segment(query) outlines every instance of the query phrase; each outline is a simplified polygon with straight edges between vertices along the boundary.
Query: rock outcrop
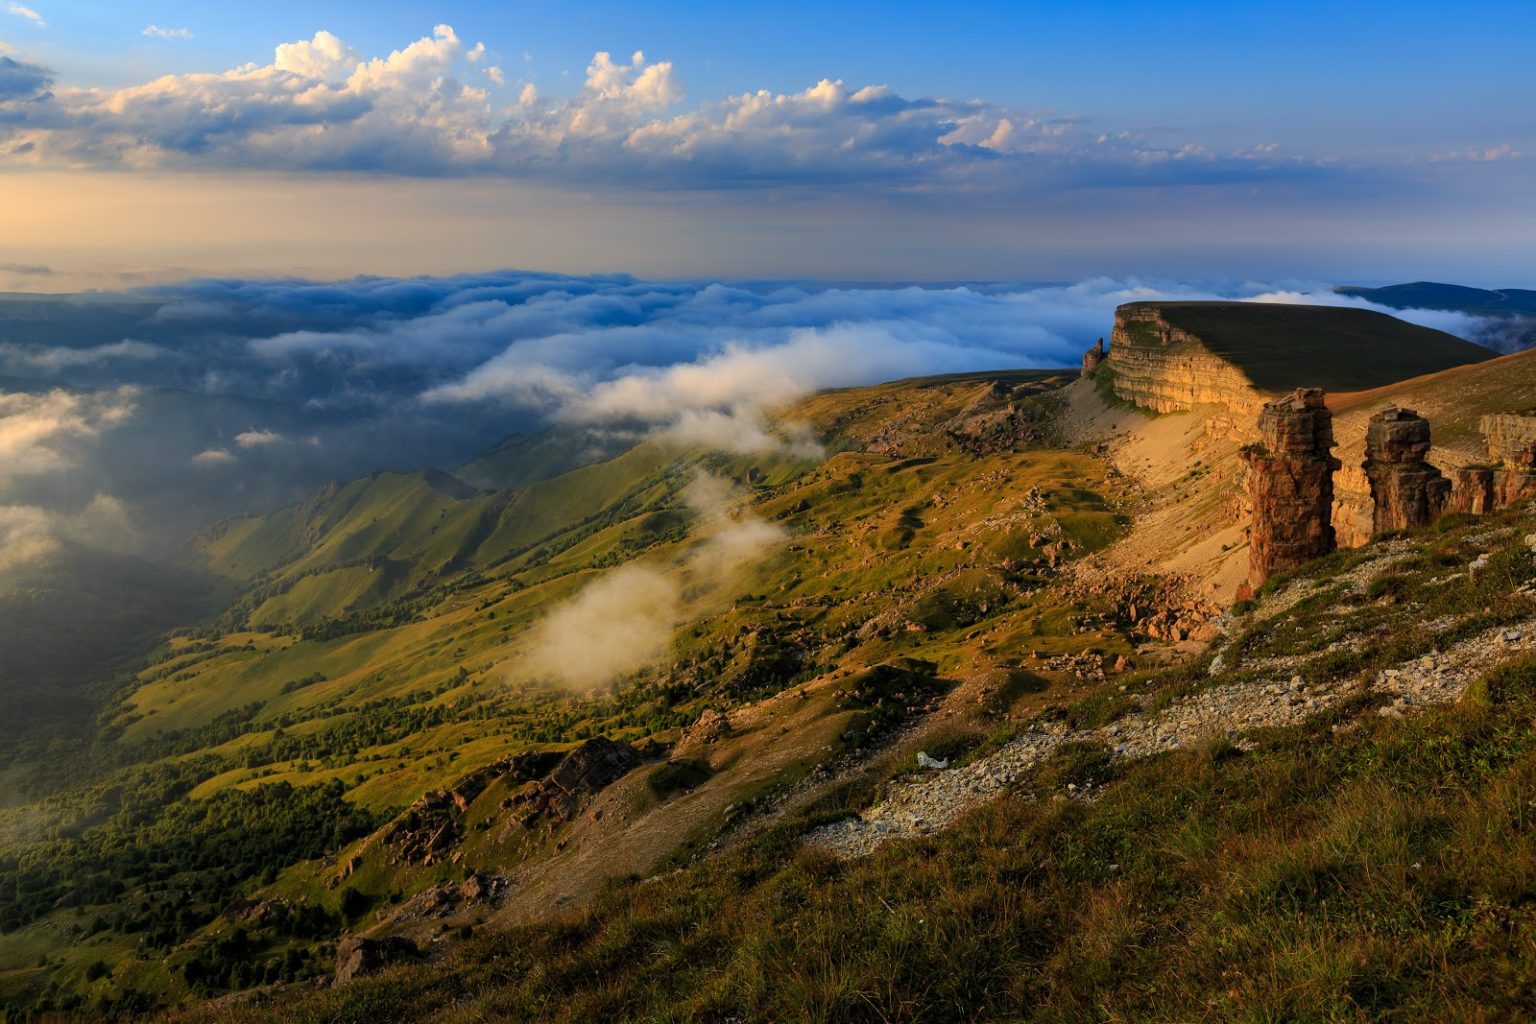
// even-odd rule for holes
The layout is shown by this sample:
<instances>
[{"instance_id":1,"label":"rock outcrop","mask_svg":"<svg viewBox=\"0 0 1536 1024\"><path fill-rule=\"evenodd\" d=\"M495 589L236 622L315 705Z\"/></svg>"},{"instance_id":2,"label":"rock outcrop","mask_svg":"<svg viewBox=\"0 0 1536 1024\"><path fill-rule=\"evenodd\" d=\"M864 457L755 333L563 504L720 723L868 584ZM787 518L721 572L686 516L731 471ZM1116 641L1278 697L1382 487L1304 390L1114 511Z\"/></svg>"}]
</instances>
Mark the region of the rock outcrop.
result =
<instances>
[{"instance_id":1,"label":"rock outcrop","mask_svg":"<svg viewBox=\"0 0 1536 1024\"><path fill-rule=\"evenodd\" d=\"M1390 407L1373 415L1367 428L1366 457L1362 467L1368 479L1374 508L1373 533L1377 535L1398 530L1421 528L1434 522L1444 511L1452 485L1437 468L1426 461L1431 445L1430 423L1414 411Z\"/></svg>"},{"instance_id":2,"label":"rock outcrop","mask_svg":"<svg viewBox=\"0 0 1536 1024\"><path fill-rule=\"evenodd\" d=\"M1479 430L1483 434L1489 458L1494 466L1511 470L1536 473L1536 415L1514 414L1491 414L1482 416L1479 422Z\"/></svg>"},{"instance_id":3,"label":"rock outcrop","mask_svg":"<svg viewBox=\"0 0 1536 1024\"><path fill-rule=\"evenodd\" d=\"M1446 511L1476 514L1484 514L1495 509L1494 470L1489 466L1475 465L1458 468L1454 473L1452 490Z\"/></svg>"},{"instance_id":4,"label":"rock outcrop","mask_svg":"<svg viewBox=\"0 0 1536 1024\"><path fill-rule=\"evenodd\" d=\"M519 801L528 805L520 820L527 826L541 817L549 817L561 822L572 822L590 797L643 763L644 757L630 745L600 736L587 741L567 755L553 771L534 788L519 796Z\"/></svg>"},{"instance_id":5,"label":"rock outcrop","mask_svg":"<svg viewBox=\"0 0 1536 1024\"><path fill-rule=\"evenodd\" d=\"M1099 338L1094 346L1084 353L1082 364L1081 377L1091 377L1099 365L1106 357L1104 338Z\"/></svg>"},{"instance_id":6,"label":"rock outcrop","mask_svg":"<svg viewBox=\"0 0 1536 1024\"><path fill-rule=\"evenodd\" d=\"M456 861L461 854L457 849L465 834L464 818L470 807L491 783L504 779L513 785L543 778L560 758L558 753L528 751L507 756L460 779L453 788L428 791L378 834L378 840L388 852L390 864L416 864L430 866L445 860ZM328 883L333 889L347 879L361 860L354 857Z\"/></svg>"},{"instance_id":7,"label":"rock outcrop","mask_svg":"<svg viewBox=\"0 0 1536 1024\"><path fill-rule=\"evenodd\" d=\"M343 938L338 945L335 978L337 984L344 984L358 977L375 973L391 964L420 956L420 951L415 942L400 936L391 936L380 938L352 937Z\"/></svg>"},{"instance_id":8,"label":"rock outcrop","mask_svg":"<svg viewBox=\"0 0 1536 1024\"><path fill-rule=\"evenodd\" d=\"M1118 397L1142 407L1164 413L1185 410L1204 404L1222 405L1247 417L1258 413L1268 396L1258 390L1236 365L1211 351L1202 339L1170 323L1158 303L1131 303L1118 307L1107 362L1114 373L1112 387Z\"/></svg>"},{"instance_id":9,"label":"rock outcrop","mask_svg":"<svg viewBox=\"0 0 1536 1024\"><path fill-rule=\"evenodd\" d=\"M1265 405L1258 421L1262 440L1243 449L1242 456L1248 467L1253 516L1250 534L1249 586L1256 590L1272 573L1289 569L1334 550L1335 536L1332 524L1333 473L1341 464L1330 454L1334 444L1331 415L1320 389L1301 389Z\"/></svg>"}]
</instances>

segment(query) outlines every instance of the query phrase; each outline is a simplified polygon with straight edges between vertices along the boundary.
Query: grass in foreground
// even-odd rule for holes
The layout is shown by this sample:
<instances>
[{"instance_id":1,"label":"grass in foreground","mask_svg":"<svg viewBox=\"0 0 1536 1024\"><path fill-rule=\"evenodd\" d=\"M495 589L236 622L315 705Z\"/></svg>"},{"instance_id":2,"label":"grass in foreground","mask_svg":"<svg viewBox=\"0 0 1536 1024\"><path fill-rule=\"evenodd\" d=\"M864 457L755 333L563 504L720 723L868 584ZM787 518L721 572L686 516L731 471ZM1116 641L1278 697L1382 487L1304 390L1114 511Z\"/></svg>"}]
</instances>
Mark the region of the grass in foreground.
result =
<instances>
[{"instance_id":1,"label":"grass in foreground","mask_svg":"<svg viewBox=\"0 0 1536 1024\"><path fill-rule=\"evenodd\" d=\"M1070 765L1042 765L1035 800L1019 794L981 808L948 832L846 864L799 844L797 831L782 829L734 853L656 880L615 885L588 909L552 925L474 938L436 963L404 967L336 990L284 996L275 1006L186 1010L175 1021L701 1021L1518 1020L1536 1005L1536 658L1493 672L1459 704L1404 721L1369 718L1345 733L1332 734L1333 719L1269 734L1251 754L1221 743L1132 765L1093 802L1057 798L1047 790L1070 782Z\"/></svg>"}]
</instances>

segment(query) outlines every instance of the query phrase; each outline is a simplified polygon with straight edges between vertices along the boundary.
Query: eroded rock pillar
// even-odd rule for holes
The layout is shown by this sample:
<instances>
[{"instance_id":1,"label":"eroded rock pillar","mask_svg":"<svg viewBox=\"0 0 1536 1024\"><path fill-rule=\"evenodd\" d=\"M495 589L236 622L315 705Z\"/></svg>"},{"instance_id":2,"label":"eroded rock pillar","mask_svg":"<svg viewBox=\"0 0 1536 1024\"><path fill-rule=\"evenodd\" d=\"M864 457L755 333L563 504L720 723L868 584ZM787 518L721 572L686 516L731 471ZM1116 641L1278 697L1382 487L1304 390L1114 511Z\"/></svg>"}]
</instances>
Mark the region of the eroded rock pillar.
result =
<instances>
[{"instance_id":1,"label":"eroded rock pillar","mask_svg":"<svg viewBox=\"0 0 1536 1024\"><path fill-rule=\"evenodd\" d=\"M1106 357L1103 337L1097 340L1095 346L1085 351L1082 362L1081 377L1091 377L1099 365Z\"/></svg>"},{"instance_id":2,"label":"eroded rock pillar","mask_svg":"<svg viewBox=\"0 0 1536 1024\"><path fill-rule=\"evenodd\" d=\"M1432 524L1443 513L1452 485L1439 470L1426 461L1431 446L1430 423L1412 410L1390 407L1373 415L1367 429L1364 470L1369 481L1374 506L1373 532L1377 535L1398 530L1419 528Z\"/></svg>"},{"instance_id":3,"label":"eroded rock pillar","mask_svg":"<svg viewBox=\"0 0 1536 1024\"><path fill-rule=\"evenodd\" d=\"M1301 389L1265 405L1258 421L1262 440L1243 449L1242 456L1248 467L1253 514L1250 536L1249 586L1257 590L1269 576L1328 553L1335 549L1335 536L1331 521L1333 498L1333 473L1341 464L1330 454L1333 447L1332 416L1325 404L1322 389Z\"/></svg>"}]
</instances>

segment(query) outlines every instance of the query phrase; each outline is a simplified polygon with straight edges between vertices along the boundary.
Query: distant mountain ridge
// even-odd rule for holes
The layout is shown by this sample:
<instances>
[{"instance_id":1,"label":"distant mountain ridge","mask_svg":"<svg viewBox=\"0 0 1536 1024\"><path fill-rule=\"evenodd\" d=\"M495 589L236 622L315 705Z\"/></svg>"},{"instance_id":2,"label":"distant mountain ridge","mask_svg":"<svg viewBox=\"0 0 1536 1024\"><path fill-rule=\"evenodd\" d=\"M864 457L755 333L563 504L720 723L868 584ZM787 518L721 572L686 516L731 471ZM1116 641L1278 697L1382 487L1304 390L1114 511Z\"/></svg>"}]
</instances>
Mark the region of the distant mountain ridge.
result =
<instances>
[{"instance_id":1,"label":"distant mountain ridge","mask_svg":"<svg viewBox=\"0 0 1536 1024\"><path fill-rule=\"evenodd\" d=\"M1394 309L1427 309L1463 312L1480 316L1536 316L1536 290L1515 288L1491 290L1436 282L1419 281L1410 283L1379 287L1340 285L1334 287L1335 293L1359 298Z\"/></svg>"}]
</instances>

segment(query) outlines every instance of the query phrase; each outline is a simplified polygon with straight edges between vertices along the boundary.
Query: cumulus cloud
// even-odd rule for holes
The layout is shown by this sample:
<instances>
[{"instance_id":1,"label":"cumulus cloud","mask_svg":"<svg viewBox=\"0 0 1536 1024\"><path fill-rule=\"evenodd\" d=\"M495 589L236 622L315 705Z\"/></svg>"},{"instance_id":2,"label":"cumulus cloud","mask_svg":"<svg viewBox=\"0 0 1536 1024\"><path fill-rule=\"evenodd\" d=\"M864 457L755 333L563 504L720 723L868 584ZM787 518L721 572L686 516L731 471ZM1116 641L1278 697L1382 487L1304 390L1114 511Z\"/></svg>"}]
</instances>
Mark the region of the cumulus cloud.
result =
<instances>
[{"instance_id":1,"label":"cumulus cloud","mask_svg":"<svg viewBox=\"0 0 1536 1024\"><path fill-rule=\"evenodd\" d=\"M0 505L0 584L11 571L54 557L68 541L101 550L124 552L132 550L137 544L139 535L124 504L111 496L98 494L79 511L64 513L32 505Z\"/></svg>"},{"instance_id":2,"label":"cumulus cloud","mask_svg":"<svg viewBox=\"0 0 1536 1024\"><path fill-rule=\"evenodd\" d=\"M208 73L168 75L144 84L115 89L60 88L44 95L35 65L29 93L19 83L0 93L0 160L38 165L363 170L420 175L497 175L562 183L582 181L652 189L730 189L858 182L906 190L964 183L970 187L1019 188L1062 180L1091 184L1266 179L1324 173L1322 162L1279 154L1274 147L1218 153L1194 141L1161 146L1132 130L1086 133L1074 117L974 100L902 97L883 84L857 86L826 78L800 91L756 90L680 108L686 93L674 63L636 51L627 58L596 52L575 94L545 98L529 83L510 106L467 83L474 73L499 86L506 82L501 66L486 64L485 44L468 45L445 24L383 57L365 57L329 30L276 47L271 62Z\"/></svg>"},{"instance_id":3,"label":"cumulus cloud","mask_svg":"<svg viewBox=\"0 0 1536 1024\"><path fill-rule=\"evenodd\" d=\"M237 457L227 450L219 448L210 448L202 451L193 456L190 460L192 464L203 467L209 467L227 465L237 462Z\"/></svg>"},{"instance_id":4,"label":"cumulus cloud","mask_svg":"<svg viewBox=\"0 0 1536 1024\"><path fill-rule=\"evenodd\" d=\"M530 652L516 667L521 672L580 691L602 686L660 659L669 648L677 625L720 601L740 574L786 538L782 530L740 510L741 496L726 482L700 474L682 494L696 518L695 539L687 552L673 564L630 564L607 573L540 621L529 634Z\"/></svg>"},{"instance_id":5,"label":"cumulus cloud","mask_svg":"<svg viewBox=\"0 0 1536 1024\"><path fill-rule=\"evenodd\" d=\"M288 72L304 78L325 81L356 67L360 61L360 55L331 32L320 30L312 39L280 44L276 47L272 68L278 71Z\"/></svg>"},{"instance_id":6,"label":"cumulus cloud","mask_svg":"<svg viewBox=\"0 0 1536 1024\"><path fill-rule=\"evenodd\" d=\"M237 434L234 439L235 443L242 448L251 448L279 443L284 440L282 435L274 431L263 429L252 429Z\"/></svg>"},{"instance_id":7,"label":"cumulus cloud","mask_svg":"<svg viewBox=\"0 0 1536 1024\"><path fill-rule=\"evenodd\" d=\"M167 40L186 40L191 39L193 35L190 30L184 27L172 28L163 27L153 24L149 24L142 30L141 35Z\"/></svg>"},{"instance_id":8,"label":"cumulus cloud","mask_svg":"<svg viewBox=\"0 0 1536 1024\"><path fill-rule=\"evenodd\" d=\"M1459 150L1437 153L1430 158L1432 162L1475 162L1480 163L1506 161L1520 159L1527 155L1508 143L1484 147L1470 147Z\"/></svg>"}]
</instances>

